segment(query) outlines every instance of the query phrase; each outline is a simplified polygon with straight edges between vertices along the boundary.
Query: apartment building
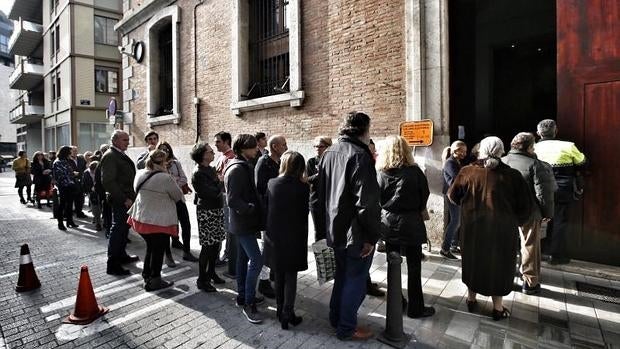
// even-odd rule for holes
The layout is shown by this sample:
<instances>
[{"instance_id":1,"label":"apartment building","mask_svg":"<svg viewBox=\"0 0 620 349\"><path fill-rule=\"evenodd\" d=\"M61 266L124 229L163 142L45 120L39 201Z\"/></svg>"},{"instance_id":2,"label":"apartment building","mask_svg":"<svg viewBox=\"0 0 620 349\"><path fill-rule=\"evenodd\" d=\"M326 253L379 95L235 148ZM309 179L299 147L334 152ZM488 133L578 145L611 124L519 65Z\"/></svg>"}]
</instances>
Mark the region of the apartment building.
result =
<instances>
[{"instance_id":1,"label":"apartment building","mask_svg":"<svg viewBox=\"0 0 620 349\"><path fill-rule=\"evenodd\" d=\"M82 150L91 150L108 141L112 126L106 117L105 111L111 96L121 100L119 84L121 55L118 50L119 38L113 27L122 16L120 0L19 0L13 6L10 16L21 29L16 29L11 41L15 47L14 52L24 68L16 76L12 87L23 91L19 101L21 117L12 122L26 124L23 139L29 154L37 150L54 150L63 145L74 144Z\"/></svg>"},{"instance_id":2,"label":"apartment building","mask_svg":"<svg viewBox=\"0 0 620 349\"><path fill-rule=\"evenodd\" d=\"M15 2L9 13L9 18L14 21L14 30L8 42L9 53L15 56L15 67L8 80L9 86L13 91L13 99L10 104L9 121L17 126L17 150L26 150L29 155L42 148L42 120L44 115L43 100L43 78L44 74L42 40L42 23L41 0L24 0Z\"/></svg>"},{"instance_id":3,"label":"apartment building","mask_svg":"<svg viewBox=\"0 0 620 349\"><path fill-rule=\"evenodd\" d=\"M13 90L9 89L8 79L13 71L13 55L9 54L8 43L13 30L13 23L4 13L0 11L0 155L10 156L16 154L16 125L11 123L8 117L13 104Z\"/></svg>"}]
</instances>

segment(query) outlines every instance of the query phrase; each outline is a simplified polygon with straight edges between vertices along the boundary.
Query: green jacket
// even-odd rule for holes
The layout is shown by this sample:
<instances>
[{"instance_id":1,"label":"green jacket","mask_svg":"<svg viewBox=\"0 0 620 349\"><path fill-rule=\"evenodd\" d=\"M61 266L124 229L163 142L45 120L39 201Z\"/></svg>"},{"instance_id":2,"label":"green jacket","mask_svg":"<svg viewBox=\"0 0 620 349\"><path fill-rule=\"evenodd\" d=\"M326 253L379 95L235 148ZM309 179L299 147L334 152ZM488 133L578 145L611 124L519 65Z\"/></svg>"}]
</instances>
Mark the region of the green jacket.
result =
<instances>
[{"instance_id":1,"label":"green jacket","mask_svg":"<svg viewBox=\"0 0 620 349\"><path fill-rule=\"evenodd\" d=\"M133 187L134 178L136 173L135 166L132 160L125 154L120 152L114 148L110 148L103 156L100 163L102 183L107 195L108 202L115 206L123 205L127 199L135 200L136 194Z\"/></svg>"}]
</instances>

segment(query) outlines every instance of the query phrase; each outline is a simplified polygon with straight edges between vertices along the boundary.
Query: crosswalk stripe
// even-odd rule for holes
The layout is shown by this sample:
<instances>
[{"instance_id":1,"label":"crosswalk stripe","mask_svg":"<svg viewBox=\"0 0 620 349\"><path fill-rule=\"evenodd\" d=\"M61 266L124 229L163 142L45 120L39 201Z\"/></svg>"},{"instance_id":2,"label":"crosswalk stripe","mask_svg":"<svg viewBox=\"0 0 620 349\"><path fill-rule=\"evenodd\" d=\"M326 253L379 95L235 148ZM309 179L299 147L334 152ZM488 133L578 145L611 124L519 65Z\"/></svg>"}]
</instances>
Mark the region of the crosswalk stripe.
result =
<instances>
[{"instance_id":1,"label":"crosswalk stripe","mask_svg":"<svg viewBox=\"0 0 620 349\"><path fill-rule=\"evenodd\" d=\"M122 317L108 321L103 321L100 319L91 324L82 326L69 324L62 324L55 333L57 339L63 341L70 341L82 337L87 337L105 330L111 327L118 326L126 322L134 319L178 301L196 294L200 291L196 286L194 282L188 282L195 280L196 277L186 278L175 283L176 286L184 285L190 288L186 291L177 287L169 288L139 295L134 297L132 302L136 302L142 299L147 298L156 294L173 289L181 293L171 298L150 305L130 313ZM128 300L111 305L109 308L112 309L127 305Z\"/></svg>"},{"instance_id":2,"label":"crosswalk stripe","mask_svg":"<svg viewBox=\"0 0 620 349\"><path fill-rule=\"evenodd\" d=\"M94 289L96 297L102 297L111 294L142 284L142 280L131 282L126 282L133 280L142 278L141 274L135 274L130 277L110 283ZM61 300L40 308L41 313L46 313L73 306L75 303L76 296L72 296ZM161 275L166 276L172 276L192 269L188 266L171 271Z\"/></svg>"}]
</instances>

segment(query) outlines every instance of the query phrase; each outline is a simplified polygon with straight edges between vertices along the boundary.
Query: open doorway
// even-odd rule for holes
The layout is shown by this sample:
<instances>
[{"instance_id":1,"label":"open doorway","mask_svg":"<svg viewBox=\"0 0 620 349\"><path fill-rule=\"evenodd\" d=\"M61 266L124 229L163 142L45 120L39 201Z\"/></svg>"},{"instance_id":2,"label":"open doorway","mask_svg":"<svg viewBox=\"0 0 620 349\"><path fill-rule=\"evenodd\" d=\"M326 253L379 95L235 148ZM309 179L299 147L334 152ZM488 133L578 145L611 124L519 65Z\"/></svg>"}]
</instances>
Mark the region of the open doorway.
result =
<instances>
[{"instance_id":1,"label":"open doorway","mask_svg":"<svg viewBox=\"0 0 620 349\"><path fill-rule=\"evenodd\" d=\"M525 1L497 0L450 0L449 4L450 78L450 140L463 139L471 146L479 141L484 135L491 134L499 137L508 145L515 134L522 131L534 132L538 121L545 118L556 118L557 107L556 90L556 15L555 0Z\"/></svg>"}]
</instances>

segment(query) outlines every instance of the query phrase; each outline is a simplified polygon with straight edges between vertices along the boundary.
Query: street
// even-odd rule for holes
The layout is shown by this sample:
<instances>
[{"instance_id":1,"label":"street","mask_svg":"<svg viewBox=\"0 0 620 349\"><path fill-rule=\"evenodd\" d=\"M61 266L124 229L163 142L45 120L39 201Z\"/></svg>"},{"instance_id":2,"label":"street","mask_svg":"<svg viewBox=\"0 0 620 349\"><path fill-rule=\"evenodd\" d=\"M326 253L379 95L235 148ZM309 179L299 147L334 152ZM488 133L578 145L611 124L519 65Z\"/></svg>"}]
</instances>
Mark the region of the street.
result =
<instances>
[{"instance_id":1,"label":"street","mask_svg":"<svg viewBox=\"0 0 620 349\"><path fill-rule=\"evenodd\" d=\"M311 248L308 257L310 269L299 274L296 310L303 318L302 324L287 331L281 330L275 315L275 300L268 300L258 308L268 319L261 325L249 324L234 303L236 284L230 279L215 293L204 293L196 287L197 263L182 261L180 250L172 250L178 265L174 268L164 267L162 276L175 282L174 287L153 292L144 292L140 262L128 265L133 275L121 278L105 274L107 242L103 232L96 232L88 219L77 219L80 228L59 232L48 208L38 209L20 204L15 190L13 172L0 174L0 348L318 348L389 348L375 339L365 342L341 342L335 336L327 318L332 282L318 285ZM422 277L426 304L434 306L437 312L433 317L417 320L403 317L405 332L414 335L409 348L602 348L620 347L619 268L608 267L611 276L602 278L549 268L543 263L542 292L537 296L529 296L514 291L504 299L512 314L511 318L495 323L490 317L491 303L489 298L479 296L483 314L469 314L465 302L466 286L461 282L460 261L445 261L435 253L424 252L429 256L423 264ZM61 323L73 310L81 265L87 264L98 304L109 308L108 314L86 326ZM25 242L29 245L33 262L42 285L40 289L23 293L15 292L19 266L19 246ZM359 313L359 322L379 334L385 326L385 298L367 297ZM578 294L575 281L616 288L615 303L597 300ZM371 272L371 279L386 288L387 267L385 254L376 253ZM136 233L131 233L127 251L144 258L145 242ZM199 250L194 206L188 198L193 230L192 249L196 255ZM408 281L403 263L403 286Z\"/></svg>"}]
</instances>

